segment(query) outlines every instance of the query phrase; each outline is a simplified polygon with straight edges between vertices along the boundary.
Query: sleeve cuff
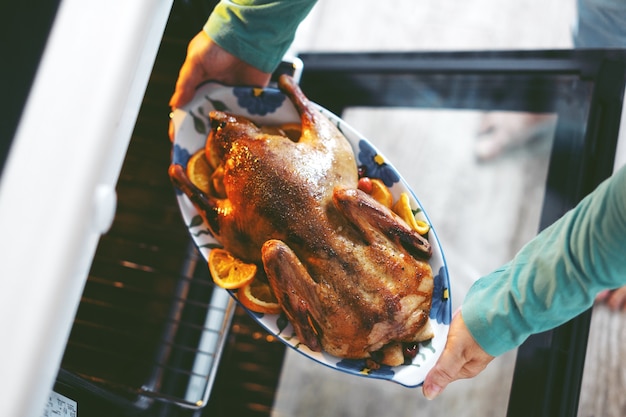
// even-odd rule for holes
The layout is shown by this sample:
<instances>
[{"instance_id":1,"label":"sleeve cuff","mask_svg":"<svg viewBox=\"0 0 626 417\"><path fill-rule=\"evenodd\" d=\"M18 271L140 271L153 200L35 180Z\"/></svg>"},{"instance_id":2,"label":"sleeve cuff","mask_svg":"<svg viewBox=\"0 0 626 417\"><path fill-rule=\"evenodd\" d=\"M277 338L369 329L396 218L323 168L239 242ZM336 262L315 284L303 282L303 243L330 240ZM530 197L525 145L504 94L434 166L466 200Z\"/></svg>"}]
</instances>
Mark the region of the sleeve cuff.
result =
<instances>
[{"instance_id":1,"label":"sleeve cuff","mask_svg":"<svg viewBox=\"0 0 626 417\"><path fill-rule=\"evenodd\" d=\"M203 30L210 38L222 48L233 55L264 72L271 73L277 68L294 39L297 28L313 7L317 0L265 1L227 1L223 0L217 5L204 26Z\"/></svg>"}]
</instances>

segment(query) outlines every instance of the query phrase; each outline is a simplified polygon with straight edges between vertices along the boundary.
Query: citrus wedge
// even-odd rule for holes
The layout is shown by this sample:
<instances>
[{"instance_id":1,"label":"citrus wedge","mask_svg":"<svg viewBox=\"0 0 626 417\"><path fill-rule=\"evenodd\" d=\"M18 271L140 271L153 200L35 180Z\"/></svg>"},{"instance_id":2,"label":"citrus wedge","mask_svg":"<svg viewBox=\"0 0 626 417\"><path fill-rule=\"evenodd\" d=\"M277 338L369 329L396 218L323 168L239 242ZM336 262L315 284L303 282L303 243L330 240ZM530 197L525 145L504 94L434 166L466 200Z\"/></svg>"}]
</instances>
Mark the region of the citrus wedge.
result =
<instances>
[{"instance_id":1,"label":"citrus wedge","mask_svg":"<svg viewBox=\"0 0 626 417\"><path fill-rule=\"evenodd\" d=\"M382 204L391 209L393 202L393 197L390 191L387 186L383 182L383 181L379 179L375 178L371 179L372 189L370 195L375 199Z\"/></svg>"},{"instance_id":2,"label":"citrus wedge","mask_svg":"<svg viewBox=\"0 0 626 417\"><path fill-rule=\"evenodd\" d=\"M204 150L203 148L193 154L188 161L186 171L187 175L192 183L202 191L205 193L210 193L212 169L206 158Z\"/></svg>"},{"instance_id":3,"label":"citrus wedge","mask_svg":"<svg viewBox=\"0 0 626 417\"><path fill-rule=\"evenodd\" d=\"M397 202L393 207L393 211L401 217L413 230L417 231L420 235L424 235L428 233L430 226L425 222L416 219L411 209L410 204L409 196L406 192L402 192Z\"/></svg>"},{"instance_id":4,"label":"citrus wedge","mask_svg":"<svg viewBox=\"0 0 626 417\"><path fill-rule=\"evenodd\" d=\"M264 280L256 278L252 281L238 290L237 296L242 305L250 310L258 313L273 314L278 314L281 312L281 308L268 283Z\"/></svg>"},{"instance_id":5,"label":"citrus wedge","mask_svg":"<svg viewBox=\"0 0 626 417\"><path fill-rule=\"evenodd\" d=\"M248 284L254 279L257 269L257 265L246 263L232 256L227 250L216 248L210 251L208 259L209 270L216 285L226 289L235 289L240 288Z\"/></svg>"}]
</instances>

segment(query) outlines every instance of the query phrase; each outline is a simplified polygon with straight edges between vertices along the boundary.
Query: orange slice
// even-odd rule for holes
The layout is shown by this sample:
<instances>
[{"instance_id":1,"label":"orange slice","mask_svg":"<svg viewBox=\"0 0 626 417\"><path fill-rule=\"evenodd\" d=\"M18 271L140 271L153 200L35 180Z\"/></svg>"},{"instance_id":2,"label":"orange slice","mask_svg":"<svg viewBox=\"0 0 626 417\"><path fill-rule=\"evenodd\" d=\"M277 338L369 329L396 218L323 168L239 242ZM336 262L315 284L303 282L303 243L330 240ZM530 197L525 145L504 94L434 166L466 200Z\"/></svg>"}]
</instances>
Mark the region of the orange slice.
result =
<instances>
[{"instance_id":1,"label":"orange slice","mask_svg":"<svg viewBox=\"0 0 626 417\"><path fill-rule=\"evenodd\" d=\"M273 314L278 314L281 312L281 308L269 285L265 280L259 279L254 279L253 281L239 289L237 293L237 296L242 305L250 310L258 313Z\"/></svg>"},{"instance_id":2,"label":"orange slice","mask_svg":"<svg viewBox=\"0 0 626 417\"><path fill-rule=\"evenodd\" d=\"M202 191L205 193L210 193L212 169L206 158L204 150L203 149L194 153L190 158L187 164L186 173L192 183Z\"/></svg>"},{"instance_id":3,"label":"orange slice","mask_svg":"<svg viewBox=\"0 0 626 417\"><path fill-rule=\"evenodd\" d=\"M416 219L411 209L409 197L407 193L403 192L396 203L393 207L393 211L401 217L410 227L421 235L426 235L431 227L426 222Z\"/></svg>"},{"instance_id":4,"label":"orange slice","mask_svg":"<svg viewBox=\"0 0 626 417\"><path fill-rule=\"evenodd\" d=\"M254 279L257 269L257 265L246 263L232 256L227 250L216 248L209 253L208 262L209 270L216 285L226 289L235 289L240 288L248 284Z\"/></svg>"},{"instance_id":5,"label":"orange slice","mask_svg":"<svg viewBox=\"0 0 626 417\"><path fill-rule=\"evenodd\" d=\"M393 197L388 187L384 184L382 180L373 178L375 179L371 179L372 187L371 196L379 202L389 208L391 208L393 203Z\"/></svg>"}]
</instances>

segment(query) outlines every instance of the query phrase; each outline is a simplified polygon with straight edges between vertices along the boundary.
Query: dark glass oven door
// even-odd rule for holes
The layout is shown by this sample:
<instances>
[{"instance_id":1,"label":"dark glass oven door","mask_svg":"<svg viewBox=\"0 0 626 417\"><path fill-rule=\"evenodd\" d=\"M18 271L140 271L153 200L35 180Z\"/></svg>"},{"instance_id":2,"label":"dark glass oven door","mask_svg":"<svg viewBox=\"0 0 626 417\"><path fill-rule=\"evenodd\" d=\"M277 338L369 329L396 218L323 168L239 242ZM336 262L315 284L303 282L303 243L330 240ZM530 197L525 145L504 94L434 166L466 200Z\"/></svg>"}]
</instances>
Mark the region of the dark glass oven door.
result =
<instances>
[{"instance_id":1,"label":"dark glass oven door","mask_svg":"<svg viewBox=\"0 0 626 417\"><path fill-rule=\"evenodd\" d=\"M393 161L401 158L399 170L409 170L408 179L428 212L429 202L437 211L445 206L436 199L457 191L459 182L472 180L458 176L432 190L422 181L434 170L444 177L455 160L446 156L446 151L432 157L439 160L431 165L419 155L422 150L436 151L436 146L426 146L420 142L445 141L444 136L428 135L427 125L442 124L441 132L459 136L447 142L449 155L474 149L461 142L468 138L454 126L468 126L468 112L479 112L478 119L496 113L514 117L518 113L543 115L553 123L541 143L531 141L509 150L499 160L521 158L519 149L526 147L532 153L511 177L511 187L520 187L515 178L538 178L542 188L538 195L535 183L521 181L526 188L526 197L516 205L538 211L525 222L518 222L524 232L513 231L516 241L508 244L512 253L535 233L551 224L612 173L622 108L626 56L623 51L580 50L576 51L472 52L452 53L392 53L302 54L304 69L301 85L312 100L342 116L357 129L366 129L368 138L383 149ZM516 358L510 357L510 375L504 370L499 384L509 388L507 416L577 416L591 312L586 312L555 330L529 338L517 351ZM396 126L400 121L392 113L404 113L407 121L414 120L413 136L401 145L393 145L398 138ZM454 250L455 243L465 238L449 231L443 219L438 231ZM455 294L455 277L451 276L453 299L458 306L466 289L461 284ZM476 182L492 164L503 163L497 159L477 165ZM475 246L489 240L478 229L473 236ZM486 221L499 208L491 207L477 222ZM479 206L484 203L467 196L465 205ZM497 205L505 199L494 196L486 198ZM414 164L423 164L424 171L411 169ZM469 251L472 243L456 249ZM488 395L483 395L483 401L495 401ZM507 185L501 185L499 194L506 192ZM449 214L464 209L458 205ZM437 218L437 213L429 212L430 217ZM505 209L517 203L500 206ZM500 176L495 168L492 175Z\"/></svg>"}]
</instances>

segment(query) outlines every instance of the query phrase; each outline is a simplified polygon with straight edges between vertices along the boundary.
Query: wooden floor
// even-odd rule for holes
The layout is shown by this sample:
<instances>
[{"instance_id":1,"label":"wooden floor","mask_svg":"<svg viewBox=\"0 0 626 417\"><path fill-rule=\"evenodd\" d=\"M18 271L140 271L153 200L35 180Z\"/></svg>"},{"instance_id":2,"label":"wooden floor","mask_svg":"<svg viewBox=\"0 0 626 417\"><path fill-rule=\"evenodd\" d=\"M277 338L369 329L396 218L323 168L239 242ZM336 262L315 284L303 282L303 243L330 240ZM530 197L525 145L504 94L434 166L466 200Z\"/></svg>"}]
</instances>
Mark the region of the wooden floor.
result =
<instances>
[{"instance_id":1,"label":"wooden floor","mask_svg":"<svg viewBox=\"0 0 626 417\"><path fill-rule=\"evenodd\" d=\"M522 245L534 236L537 230L551 136L549 131L542 137L488 162L478 162L475 156L477 132L485 114L469 111L451 111L350 109L344 116L345 120L376 145L407 179L420 199L437 230L449 265L454 308L460 305L465 293L474 280L509 260ZM371 51L571 48L570 26L575 13L575 0L521 0L514 2L499 2L491 0L446 1L436 0L393 0L386 2L367 0L320 0L298 34L292 51ZM477 378L454 383L434 402L425 401L420 390L406 388L391 383L350 376L324 367L288 351L273 416L361 416L504 416L506 412L515 355L514 351L499 357ZM624 316L600 306L594 317L579 416L626 416L626 366L620 366L626 355ZM619 161L626 159L623 151Z\"/></svg>"}]
</instances>

